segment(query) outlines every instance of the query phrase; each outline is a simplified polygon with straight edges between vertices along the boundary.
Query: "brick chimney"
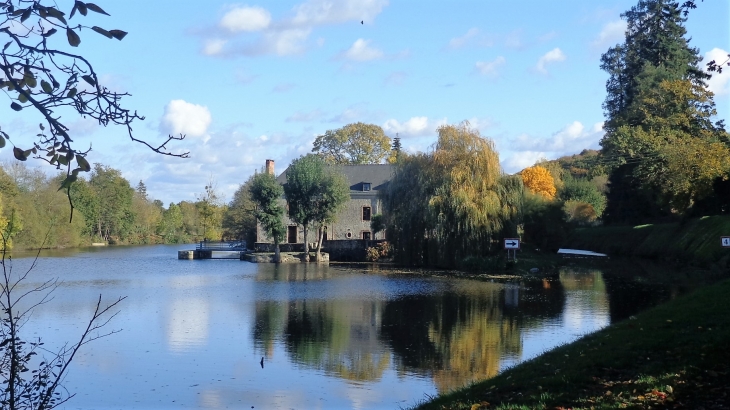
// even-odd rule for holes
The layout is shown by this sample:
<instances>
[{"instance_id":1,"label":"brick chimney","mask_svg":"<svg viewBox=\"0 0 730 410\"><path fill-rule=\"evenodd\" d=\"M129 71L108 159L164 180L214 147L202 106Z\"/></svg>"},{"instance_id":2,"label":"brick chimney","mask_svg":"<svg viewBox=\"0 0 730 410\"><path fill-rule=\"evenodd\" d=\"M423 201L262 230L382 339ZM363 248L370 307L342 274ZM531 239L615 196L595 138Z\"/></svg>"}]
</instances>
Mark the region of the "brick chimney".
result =
<instances>
[{"instance_id":1,"label":"brick chimney","mask_svg":"<svg viewBox=\"0 0 730 410\"><path fill-rule=\"evenodd\" d=\"M265 169L268 174L275 176L275 172L274 165L275 164L274 160L268 159L267 158Z\"/></svg>"}]
</instances>

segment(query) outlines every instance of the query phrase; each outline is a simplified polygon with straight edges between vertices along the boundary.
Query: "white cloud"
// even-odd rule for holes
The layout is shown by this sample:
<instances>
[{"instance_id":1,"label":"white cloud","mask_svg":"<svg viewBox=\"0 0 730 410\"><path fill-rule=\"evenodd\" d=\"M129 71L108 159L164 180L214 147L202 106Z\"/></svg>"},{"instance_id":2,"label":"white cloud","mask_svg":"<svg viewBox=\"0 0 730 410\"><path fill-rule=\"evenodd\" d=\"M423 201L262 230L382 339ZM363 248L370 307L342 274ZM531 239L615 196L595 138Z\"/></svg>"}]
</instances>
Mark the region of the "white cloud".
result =
<instances>
[{"instance_id":1,"label":"white cloud","mask_svg":"<svg viewBox=\"0 0 730 410\"><path fill-rule=\"evenodd\" d=\"M271 22L271 14L264 8L253 6L255 7L242 6L244 7L235 7L226 13L221 20L219 24L220 27L232 33L259 31L267 28Z\"/></svg>"},{"instance_id":2,"label":"white cloud","mask_svg":"<svg viewBox=\"0 0 730 410\"><path fill-rule=\"evenodd\" d=\"M508 173L513 174L533 165L540 160L546 157L546 153L537 151L521 151L510 156L501 161L503 169Z\"/></svg>"},{"instance_id":3,"label":"white cloud","mask_svg":"<svg viewBox=\"0 0 730 410\"><path fill-rule=\"evenodd\" d=\"M704 68L707 63L713 60L718 64L724 64L724 69L722 74L712 73L713 74L712 78L707 81L709 89L717 96L724 96L730 94L730 69L727 65L728 56L729 52L719 48L714 48L706 53L700 66Z\"/></svg>"},{"instance_id":4,"label":"white cloud","mask_svg":"<svg viewBox=\"0 0 730 410\"><path fill-rule=\"evenodd\" d=\"M420 116L416 117L413 117L402 123L395 119L390 119L385 122L382 129L388 134L393 135L397 133L402 137L418 137L432 135L436 136L436 130L438 127L447 123L446 118L440 119L439 120L431 119L425 116Z\"/></svg>"},{"instance_id":5,"label":"white cloud","mask_svg":"<svg viewBox=\"0 0 730 410\"><path fill-rule=\"evenodd\" d=\"M340 57L353 61L362 62L380 59L384 55L382 51L369 45L370 41L371 40L357 39L349 49L341 53Z\"/></svg>"},{"instance_id":6,"label":"white cloud","mask_svg":"<svg viewBox=\"0 0 730 410\"><path fill-rule=\"evenodd\" d=\"M472 28L467 31L467 33L460 37L456 37L451 39L448 45L448 49L457 49L463 47L471 39L478 35L480 31L476 28Z\"/></svg>"},{"instance_id":7,"label":"white cloud","mask_svg":"<svg viewBox=\"0 0 730 410\"><path fill-rule=\"evenodd\" d=\"M286 118L285 122L310 122L321 118L325 114L321 110L317 109L307 112L298 111L292 115Z\"/></svg>"},{"instance_id":8,"label":"white cloud","mask_svg":"<svg viewBox=\"0 0 730 410\"><path fill-rule=\"evenodd\" d=\"M190 103L183 100L172 100L167 105L160 124L160 130L165 133L174 135L183 134L189 137L201 137L206 136L212 117L207 107Z\"/></svg>"},{"instance_id":9,"label":"white cloud","mask_svg":"<svg viewBox=\"0 0 730 410\"><path fill-rule=\"evenodd\" d=\"M546 65L552 63L556 62L560 62L566 60L566 56L560 48L555 48L542 56L538 61L536 67L537 71L543 74L548 74L546 67Z\"/></svg>"},{"instance_id":10,"label":"white cloud","mask_svg":"<svg viewBox=\"0 0 730 410\"><path fill-rule=\"evenodd\" d=\"M506 63L506 59L502 56L500 56L495 59L496 60L484 62L480 61L475 64L476 70L481 74L491 78L495 78L499 76L498 69Z\"/></svg>"},{"instance_id":11,"label":"white cloud","mask_svg":"<svg viewBox=\"0 0 730 410\"><path fill-rule=\"evenodd\" d=\"M290 22L295 25L309 27L318 25L335 24L340 24L351 21L371 23L384 7L388 5L388 0L340 0L336 1L328 0L311 0L294 7L295 15Z\"/></svg>"},{"instance_id":12,"label":"white cloud","mask_svg":"<svg viewBox=\"0 0 730 410\"><path fill-rule=\"evenodd\" d=\"M603 135L603 122L596 123L590 129L586 129L584 125L578 121L574 121L559 131L552 134L550 138L538 138L525 134L519 136L512 142L511 146L513 150L526 151L537 151L557 153L563 155L574 152L578 152L587 148L597 148L600 140Z\"/></svg>"},{"instance_id":13,"label":"white cloud","mask_svg":"<svg viewBox=\"0 0 730 410\"><path fill-rule=\"evenodd\" d=\"M205 55L218 56L243 55L248 56L273 55L284 56L304 53L315 44L320 47L325 43L321 37L309 45L309 38L314 29L321 26L354 22L372 22L387 4L388 0L309 0L294 7L289 17L273 20L269 11L261 7L237 6L229 10L218 23L214 38L205 39L202 51Z\"/></svg>"},{"instance_id":14,"label":"white cloud","mask_svg":"<svg viewBox=\"0 0 730 410\"><path fill-rule=\"evenodd\" d=\"M222 39L209 39L208 41L207 39L203 48L203 53L210 56L217 55L222 53L225 45L226 45L227 41Z\"/></svg>"},{"instance_id":15,"label":"white cloud","mask_svg":"<svg viewBox=\"0 0 730 410\"><path fill-rule=\"evenodd\" d=\"M592 48L603 50L621 42L625 37L625 33L627 26L626 20L619 19L605 24L598 36L591 44Z\"/></svg>"},{"instance_id":16,"label":"white cloud","mask_svg":"<svg viewBox=\"0 0 730 410\"><path fill-rule=\"evenodd\" d=\"M385 81L386 84L393 85L400 85L405 81L408 76L409 75L405 72L401 71L391 72L386 78Z\"/></svg>"}]
</instances>

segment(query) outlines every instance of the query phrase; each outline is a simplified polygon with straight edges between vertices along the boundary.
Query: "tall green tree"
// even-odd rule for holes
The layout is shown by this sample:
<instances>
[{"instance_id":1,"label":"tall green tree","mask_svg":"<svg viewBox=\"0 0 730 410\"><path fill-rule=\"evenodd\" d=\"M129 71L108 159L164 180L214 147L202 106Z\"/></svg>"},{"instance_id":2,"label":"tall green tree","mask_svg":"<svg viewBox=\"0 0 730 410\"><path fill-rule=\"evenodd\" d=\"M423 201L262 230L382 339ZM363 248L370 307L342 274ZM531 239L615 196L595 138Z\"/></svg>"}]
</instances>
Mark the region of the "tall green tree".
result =
<instances>
[{"instance_id":1,"label":"tall green tree","mask_svg":"<svg viewBox=\"0 0 730 410\"><path fill-rule=\"evenodd\" d=\"M304 229L305 261L309 261L309 250L308 233L310 226L314 223L321 223L332 220L340 208L348 198L349 190L348 185L343 176L336 173L333 169L329 168L323 159L316 155L309 154L294 160L287 170L286 177L288 181L284 185L284 193L287 201L289 218L296 223L302 225ZM321 245L321 238L322 234L321 229L318 241L318 258Z\"/></svg>"},{"instance_id":2,"label":"tall green tree","mask_svg":"<svg viewBox=\"0 0 730 410\"><path fill-rule=\"evenodd\" d=\"M312 152L318 154L329 164L379 164L391 154L391 141L379 125L359 123L349 124L339 129L326 131L324 135L318 136L315 140Z\"/></svg>"},{"instance_id":3,"label":"tall green tree","mask_svg":"<svg viewBox=\"0 0 730 410\"><path fill-rule=\"evenodd\" d=\"M722 122L712 124L711 117L714 113L714 103L705 83L709 76L698 65L701 58L698 50L689 46L681 8L678 3L666 0L641 0L637 5L622 15L627 21L626 41L608 50L602 57L601 68L609 73L606 99L604 103L606 134L601 141L603 158L613 166L609 176L610 188L605 220L609 222L639 222L643 219L682 214L707 192L708 178L699 162L690 164L679 160L691 158L713 162L712 166L704 167L716 176L718 159L708 157L714 148L722 150L717 143L725 133ZM677 172L681 169L694 170L694 174Z\"/></svg>"},{"instance_id":4,"label":"tall green tree","mask_svg":"<svg viewBox=\"0 0 730 410\"><path fill-rule=\"evenodd\" d=\"M237 189L223 216L223 225L224 235L229 237L246 240L248 244L253 244L256 240L256 228L255 205L251 197L250 189L252 185L254 176L252 175L248 180Z\"/></svg>"},{"instance_id":5,"label":"tall green tree","mask_svg":"<svg viewBox=\"0 0 730 410\"><path fill-rule=\"evenodd\" d=\"M196 205L202 226L202 234L204 239L212 240L213 239L220 239L222 235L221 229L222 217L224 210L221 201L220 196L217 191L214 181L211 179L205 187L204 192L198 196Z\"/></svg>"},{"instance_id":6,"label":"tall green tree","mask_svg":"<svg viewBox=\"0 0 730 410\"><path fill-rule=\"evenodd\" d=\"M132 210L132 199L134 191L127 180L123 178L120 171L97 163L94 167L89 182L90 187L94 192L99 202L98 214L95 215L96 235L107 241L125 239L131 228L134 217Z\"/></svg>"},{"instance_id":7,"label":"tall green tree","mask_svg":"<svg viewBox=\"0 0 730 410\"><path fill-rule=\"evenodd\" d=\"M284 208L280 201L284 193L283 187L277 182L275 177L268 173L256 173L252 179L250 191L252 200L256 206L255 216L268 236L274 241L275 247L275 255L274 259L277 264L281 261L280 250L279 244L283 241L286 232L286 228L283 222Z\"/></svg>"}]
</instances>

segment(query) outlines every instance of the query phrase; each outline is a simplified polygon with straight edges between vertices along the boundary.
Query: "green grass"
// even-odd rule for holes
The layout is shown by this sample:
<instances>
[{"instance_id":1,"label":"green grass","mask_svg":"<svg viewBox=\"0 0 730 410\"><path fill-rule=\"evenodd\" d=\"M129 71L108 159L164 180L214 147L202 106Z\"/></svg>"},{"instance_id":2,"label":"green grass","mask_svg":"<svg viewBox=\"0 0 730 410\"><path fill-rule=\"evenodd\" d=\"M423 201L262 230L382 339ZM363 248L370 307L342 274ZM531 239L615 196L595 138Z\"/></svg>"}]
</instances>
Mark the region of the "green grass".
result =
<instances>
[{"instance_id":1,"label":"green grass","mask_svg":"<svg viewBox=\"0 0 730 410\"><path fill-rule=\"evenodd\" d=\"M705 267L718 266L725 267L730 266L730 249L721 247L721 236L730 236L730 216L710 216L677 223L634 226L582 228L575 231L564 247L569 247L607 253L611 256L633 256L668 260L688 264L694 264Z\"/></svg>"},{"instance_id":2,"label":"green grass","mask_svg":"<svg viewBox=\"0 0 730 410\"><path fill-rule=\"evenodd\" d=\"M640 314L632 319L617 323L568 345L562 346L504 372L495 378L480 382L456 392L436 398L417 407L419 409L547 409L682 408L727 408L730 399L730 280L725 280Z\"/></svg>"}]
</instances>

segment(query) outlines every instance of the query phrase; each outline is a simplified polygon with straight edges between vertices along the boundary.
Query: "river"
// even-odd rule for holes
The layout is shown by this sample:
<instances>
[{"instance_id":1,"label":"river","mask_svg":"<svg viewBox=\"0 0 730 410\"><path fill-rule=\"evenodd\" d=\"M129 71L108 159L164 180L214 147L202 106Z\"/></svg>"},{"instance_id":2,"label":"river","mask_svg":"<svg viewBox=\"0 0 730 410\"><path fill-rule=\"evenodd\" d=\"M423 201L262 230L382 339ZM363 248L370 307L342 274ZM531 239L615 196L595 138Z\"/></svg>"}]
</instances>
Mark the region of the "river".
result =
<instances>
[{"instance_id":1,"label":"river","mask_svg":"<svg viewBox=\"0 0 730 410\"><path fill-rule=\"evenodd\" d=\"M607 275L596 269L561 268L559 275L549 279L525 281L507 280L484 281L392 273L336 266L255 264L231 260L176 260L178 250L186 246L157 245L153 246L96 248L44 253L24 283L24 290L57 276L61 281L51 301L36 308L20 334L27 339L40 337L51 350L77 338L100 293L108 301L127 296L106 330L121 330L84 346L74 360L64 384L75 395L62 409L212 409L235 408L278 409L394 409L408 407L429 397L496 374L502 370L669 298L674 290ZM27 269L32 258L15 258L12 263L15 275Z\"/></svg>"}]
</instances>

